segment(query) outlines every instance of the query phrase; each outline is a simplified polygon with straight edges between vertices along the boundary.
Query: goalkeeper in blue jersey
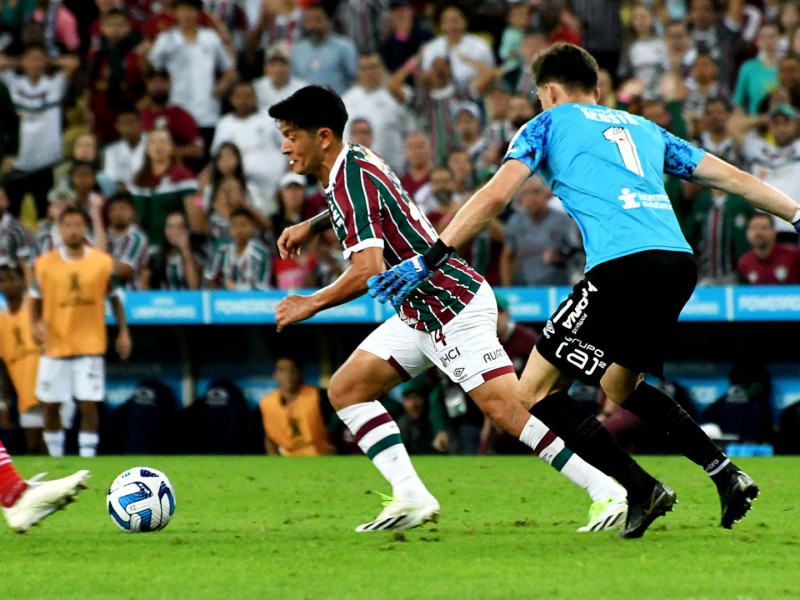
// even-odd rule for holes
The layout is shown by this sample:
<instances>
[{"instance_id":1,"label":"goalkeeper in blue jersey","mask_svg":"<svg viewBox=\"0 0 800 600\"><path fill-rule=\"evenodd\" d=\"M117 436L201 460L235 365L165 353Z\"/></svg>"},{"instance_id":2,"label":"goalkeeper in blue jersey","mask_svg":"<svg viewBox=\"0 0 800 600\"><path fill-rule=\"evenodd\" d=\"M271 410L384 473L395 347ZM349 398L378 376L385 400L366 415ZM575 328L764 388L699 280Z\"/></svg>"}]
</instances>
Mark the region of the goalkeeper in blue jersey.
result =
<instances>
[{"instance_id":1,"label":"goalkeeper in blue jersey","mask_svg":"<svg viewBox=\"0 0 800 600\"><path fill-rule=\"evenodd\" d=\"M622 537L640 537L654 520L671 510L677 498L672 490L649 475L616 445L598 421L567 394L573 379L601 385L611 399L669 437L689 459L703 467L718 488L722 508L721 525L727 529L746 514L759 491L753 480L735 466L677 403L642 379L645 372L662 376L664 354L680 312L694 290L697 274L692 251L682 234L663 185L663 172L744 197L754 206L800 226L800 206L791 198L744 172L670 134L646 119L598 105L597 62L584 48L559 43L538 54L531 67L544 112L523 126L512 140L501 168L464 206L425 255L410 258L370 280L370 293L383 301L399 302L422 281L426 280L451 253L488 225L506 206L524 181L537 172L543 177L582 231L587 256L586 275L549 319L520 379L521 402L585 459L618 480L628 491L629 511Z\"/></svg>"}]
</instances>

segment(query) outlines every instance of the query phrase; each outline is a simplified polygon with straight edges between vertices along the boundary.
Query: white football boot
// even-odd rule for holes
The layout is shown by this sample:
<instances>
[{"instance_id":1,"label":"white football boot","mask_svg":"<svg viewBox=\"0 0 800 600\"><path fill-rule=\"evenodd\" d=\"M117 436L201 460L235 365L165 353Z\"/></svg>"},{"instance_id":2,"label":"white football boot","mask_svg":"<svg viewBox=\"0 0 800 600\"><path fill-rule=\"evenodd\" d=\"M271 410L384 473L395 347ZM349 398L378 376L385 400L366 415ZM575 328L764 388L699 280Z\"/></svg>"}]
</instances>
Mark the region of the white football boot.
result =
<instances>
[{"instance_id":1,"label":"white football boot","mask_svg":"<svg viewBox=\"0 0 800 600\"><path fill-rule=\"evenodd\" d=\"M625 524L627 515L628 506L626 498L610 498L594 502L590 507L589 516L589 521L587 525L579 528L576 532L594 532L621 528Z\"/></svg>"},{"instance_id":2,"label":"white football boot","mask_svg":"<svg viewBox=\"0 0 800 600\"><path fill-rule=\"evenodd\" d=\"M51 514L61 509L71 502L75 500L79 491L86 488L91 473L87 470L81 470L67 477L45 481L39 481L45 474L40 474L27 481L28 487L20 496L12 507L3 509L4 515L11 529L20 533L25 532Z\"/></svg>"},{"instance_id":3,"label":"white football boot","mask_svg":"<svg viewBox=\"0 0 800 600\"><path fill-rule=\"evenodd\" d=\"M407 530L421 525L427 522L436 522L440 512L440 506L437 500L431 495L427 494L418 498L409 499L403 498L395 498L381 494L384 498L384 509L375 520L356 527L355 532L364 532L388 530Z\"/></svg>"}]
</instances>

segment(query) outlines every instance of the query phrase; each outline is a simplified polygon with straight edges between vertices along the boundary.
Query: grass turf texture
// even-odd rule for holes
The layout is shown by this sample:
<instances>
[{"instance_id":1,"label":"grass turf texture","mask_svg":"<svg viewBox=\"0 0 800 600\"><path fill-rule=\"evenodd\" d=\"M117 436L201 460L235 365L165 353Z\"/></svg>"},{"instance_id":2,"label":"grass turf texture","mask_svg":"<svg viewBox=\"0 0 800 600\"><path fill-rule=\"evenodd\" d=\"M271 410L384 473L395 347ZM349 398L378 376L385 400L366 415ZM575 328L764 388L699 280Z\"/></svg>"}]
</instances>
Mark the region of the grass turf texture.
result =
<instances>
[{"instance_id":1,"label":"grass turf texture","mask_svg":"<svg viewBox=\"0 0 800 600\"><path fill-rule=\"evenodd\" d=\"M389 492L381 477L364 457L293 459L253 457L103 457L91 460L20 457L15 464L27 476L46 469L54 478L87 466L94 472L90 488L73 504L24 536L0 530L1 595L3 599L132 599L457 598L796 598L800 523L797 507L799 458L744 459L739 462L759 483L763 494L748 517L731 531L720 528L717 491L701 470L682 458L643 457L640 463L675 488L680 502L673 513L655 523L641 540L620 540L613 533L579 534L573 530L584 524L589 497L538 460L526 457L416 458L417 468L443 506L440 524L405 532L354 533L352 528L375 517L382 507L372 489ZM131 535L116 529L105 509L105 493L114 476L138 464L163 469L176 487L177 511L166 531Z\"/></svg>"}]
</instances>

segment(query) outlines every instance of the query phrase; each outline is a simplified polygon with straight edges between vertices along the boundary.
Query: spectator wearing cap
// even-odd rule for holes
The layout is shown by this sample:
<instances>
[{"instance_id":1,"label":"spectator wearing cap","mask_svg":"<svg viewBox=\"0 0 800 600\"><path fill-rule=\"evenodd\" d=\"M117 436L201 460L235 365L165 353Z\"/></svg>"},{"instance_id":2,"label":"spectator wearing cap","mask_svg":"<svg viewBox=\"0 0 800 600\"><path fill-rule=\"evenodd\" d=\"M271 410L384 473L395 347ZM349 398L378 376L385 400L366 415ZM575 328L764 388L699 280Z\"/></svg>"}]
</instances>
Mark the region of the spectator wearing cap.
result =
<instances>
[{"instance_id":1,"label":"spectator wearing cap","mask_svg":"<svg viewBox=\"0 0 800 600\"><path fill-rule=\"evenodd\" d=\"M505 229L505 241L500 260L500 277L502 286L568 285L569 281L569 273L567 269L567 253L565 249L571 247L572 234L574 225L567 215L562 212L551 209L548 205L551 195L550 187L538 176L534 176L524 183L516 198L516 212L508 219Z\"/></svg>"},{"instance_id":2,"label":"spectator wearing cap","mask_svg":"<svg viewBox=\"0 0 800 600\"><path fill-rule=\"evenodd\" d=\"M264 75L252 82L255 91L260 109L264 110L288 97L299 89L309 84L291 74L290 56L288 51L282 44L275 44L267 50L264 66Z\"/></svg>"},{"instance_id":3,"label":"spectator wearing cap","mask_svg":"<svg viewBox=\"0 0 800 600\"><path fill-rule=\"evenodd\" d=\"M35 248L33 236L23 224L9 212L10 202L4 189L0 186L0 261L12 262L22 265L26 271L26 277L30 282L30 270L35 254Z\"/></svg>"},{"instance_id":4,"label":"spectator wearing cap","mask_svg":"<svg viewBox=\"0 0 800 600\"><path fill-rule=\"evenodd\" d=\"M103 151L103 174L117 185L127 188L132 184L135 173L139 171L143 165L147 144L147 136L143 134L140 115L133 107L120 109L115 120L115 127L120 139L107 146Z\"/></svg>"},{"instance_id":5,"label":"spectator wearing cap","mask_svg":"<svg viewBox=\"0 0 800 600\"><path fill-rule=\"evenodd\" d=\"M172 84L170 101L183 107L195 118L207 148L210 144L215 127L220 115L220 99L226 95L237 78L234 62L217 32L212 29L199 26L199 17L202 10L202 0L176 0L173 7L177 25L159 34L148 55L148 60L154 68L168 70Z\"/></svg>"},{"instance_id":6,"label":"spectator wearing cap","mask_svg":"<svg viewBox=\"0 0 800 600\"><path fill-rule=\"evenodd\" d=\"M437 58L449 59L452 72L452 79L457 87L467 87L480 72L479 64L492 70L495 66L494 55L489 45L481 38L468 32L469 11L465 3L455 0L445 2L438 6L434 19L442 33L423 47L421 59L421 68L426 71L431 70Z\"/></svg>"},{"instance_id":7,"label":"spectator wearing cap","mask_svg":"<svg viewBox=\"0 0 800 600\"><path fill-rule=\"evenodd\" d=\"M268 216L277 212L277 204L274 197L280 178L287 168L287 163L281 152L282 138L271 117L264 110L259 110L253 85L248 82L240 82L235 85L230 100L234 110L221 118L216 128L211 148L212 154L216 154L221 145L226 142L236 145L240 150L244 174L256 195L252 200Z\"/></svg>"},{"instance_id":8,"label":"spectator wearing cap","mask_svg":"<svg viewBox=\"0 0 800 600\"><path fill-rule=\"evenodd\" d=\"M394 72L418 52L423 45L434 37L434 33L417 16L410 0L391 0L384 30L384 35L379 47L379 51L385 66L389 72Z\"/></svg>"},{"instance_id":9,"label":"spectator wearing cap","mask_svg":"<svg viewBox=\"0 0 800 600\"><path fill-rule=\"evenodd\" d=\"M108 219L109 223L107 234L109 250L115 261L115 273L128 289L140 289L140 280L142 271L146 263L148 252L148 239L146 233L136 224L137 218L136 210L131 193L125 190L114 193L108 200L107 205Z\"/></svg>"},{"instance_id":10,"label":"spectator wearing cap","mask_svg":"<svg viewBox=\"0 0 800 600\"><path fill-rule=\"evenodd\" d=\"M89 96L89 107L93 115L92 129L100 142L106 144L118 138L118 133L115 127L116 118L122 108L135 103L144 95L143 66L139 55L134 50L141 41L141 34L132 30L127 16L120 9L113 9L102 17L100 27L102 35L99 48L91 52L88 57L87 76Z\"/></svg>"},{"instance_id":11,"label":"spectator wearing cap","mask_svg":"<svg viewBox=\"0 0 800 600\"><path fill-rule=\"evenodd\" d=\"M341 96L352 84L356 76L357 51L352 41L342 36L332 33L330 19L323 5L313 5L306 8L303 23L306 37L297 43L293 51L292 70L295 75L311 84L328 85Z\"/></svg>"},{"instance_id":12,"label":"spectator wearing cap","mask_svg":"<svg viewBox=\"0 0 800 600\"><path fill-rule=\"evenodd\" d=\"M182 107L170 101L171 91L171 82L169 72L154 70L148 74L146 82L146 98L141 111L142 129L146 134L156 129L168 131L173 141L175 156L189 167L194 167L204 158L206 147L197 124L193 116Z\"/></svg>"},{"instance_id":13,"label":"spectator wearing cap","mask_svg":"<svg viewBox=\"0 0 800 600\"><path fill-rule=\"evenodd\" d=\"M729 124L729 128L742 153L744 159L750 166L750 173L793 198L800 198L800 161L796 160L800 153L800 133L798 129L798 113L790 104L780 104L770 110L767 122L767 129L773 141L762 138L753 129L759 126L763 119L759 116L746 117L739 115L732 116ZM792 225L782 220L776 223L779 241L796 242L798 237Z\"/></svg>"},{"instance_id":14,"label":"spectator wearing cap","mask_svg":"<svg viewBox=\"0 0 800 600\"><path fill-rule=\"evenodd\" d=\"M756 114L760 103L778 83L778 65L781 56L779 27L773 23L765 23L760 28L757 41L758 56L745 62L739 70L733 100L736 107L749 115Z\"/></svg>"},{"instance_id":15,"label":"spectator wearing cap","mask_svg":"<svg viewBox=\"0 0 800 600\"><path fill-rule=\"evenodd\" d=\"M463 101L456 106L454 112L454 126L459 142L459 146L462 151L466 152L470 161L474 165L479 165L489 144L488 138L482 134L482 116L478 105L469 101Z\"/></svg>"},{"instance_id":16,"label":"spectator wearing cap","mask_svg":"<svg viewBox=\"0 0 800 600\"><path fill-rule=\"evenodd\" d=\"M412 125L411 117L405 107L386 86L385 78L386 74L380 55L376 52L369 52L359 55L357 82L342 96L350 121L345 132L347 136L354 120L358 118L367 119L372 127L374 142L370 148L397 172L402 172L404 166L403 153L404 140Z\"/></svg>"},{"instance_id":17,"label":"spectator wearing cap","mask_svg":"<svg viewBox=\"0 0 800 600\"><path fill-rule=\"evenodd\" d=\"M800 248L791 244L777 243L777 234L774 217L767 213L758 212L751 216L747 226L746 236L751 248L742 255L738 262L738 268L739 280L743 283L758 285L791 284L800 284Z\"/></svg>"},{"instance_id":18,"label":"spectator wearing cap","mask_svg":"<svg viewBox=\"0 0 800 600\"><path fill-rule=\"evenodd\" d=\"M306 177L290 171L281 178L279 194L280 206L279 212L273 220L273 232L276 237L287 227L300 223L305 218L306 184ZM284 259L277 255L273 260L272 269L277 288L282 290L312 287L314 283L314 274L317 267L317 260L314 252L304 252L299 255Z\"/></svg>"}]
</instances>

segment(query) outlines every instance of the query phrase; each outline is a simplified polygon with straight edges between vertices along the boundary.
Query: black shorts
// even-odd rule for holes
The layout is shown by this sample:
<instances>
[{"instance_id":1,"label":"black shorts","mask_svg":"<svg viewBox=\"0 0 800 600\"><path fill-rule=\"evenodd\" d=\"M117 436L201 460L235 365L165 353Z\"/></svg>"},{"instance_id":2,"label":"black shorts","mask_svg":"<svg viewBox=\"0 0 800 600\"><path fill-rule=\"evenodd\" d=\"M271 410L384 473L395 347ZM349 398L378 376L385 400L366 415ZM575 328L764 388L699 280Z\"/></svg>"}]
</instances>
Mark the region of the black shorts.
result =
<instances>
[{"instance_id":1,"label":"black shorts","mask_svg":"<svg viewBox=\"0 0 800 600\"><path fill-rule=\"evenodd\" d=\"M665 352L681 311L693 292L698 277L694 257L690 253L658 250L637 253L602 263L588 272L547 322L537 344L538 352L566 375L591 385L597 385L610 364L615 363L636 372L651 373L662 378Z\"/></svg>"}]
</instances>

